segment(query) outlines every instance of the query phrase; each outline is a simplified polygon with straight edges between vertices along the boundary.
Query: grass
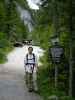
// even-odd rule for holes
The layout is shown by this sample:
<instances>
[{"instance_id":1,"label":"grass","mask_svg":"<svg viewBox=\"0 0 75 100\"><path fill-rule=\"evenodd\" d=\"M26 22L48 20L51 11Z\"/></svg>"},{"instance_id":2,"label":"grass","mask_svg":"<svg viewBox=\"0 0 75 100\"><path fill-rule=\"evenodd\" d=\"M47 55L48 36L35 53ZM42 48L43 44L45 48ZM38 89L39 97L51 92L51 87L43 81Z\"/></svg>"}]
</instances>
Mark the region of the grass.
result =
<instances>
[{"instance_id":1,"label":"grass","mask_svg":"<svg viewBox=\"0 0 75 100\"><path fill-rule=\"evenodd\" d=\"M0 64L2 64L6 62L7 61L7 57L6 57L9 52L12 51L13 47L12 45L4 48L0 48Z\"/></svg>"},{"instance_id":2,"label":"grass","mask_svg":"<svg viewBox=\"0 0 75 100\"><path fill-rule=\"evenodd\" d=\"M49 85L52 83L50 83L50 79L48 73L49 75L48 68L40 68L38 74L38 82L39 92L38 92L44 99L45 100L57 100L55 99L51 99L49 98L56 97L56 94L58 96L59 100L75 100L75 98L72 98L68 96L65 96L65 93L62 91L56 91L55 93L55 89L51 86L53 85Z\"/></svg>"},{"instance_id":3,"label":"grass","mask_svg":"<svg viewBox=\"0 0 75 100\"><path fill-rule=\"evenodd\" d=\"M43 64L43 65L39 67L38 74L38 79L37 79L39 91L38 93L45 99L43 100L54 100L56 99L51 99L49 98L53 97L57 95L59 99L60 100L75 100L75 98L72 98L68 96L66 96L65 92L60 90L56 91L55 90L54 85L54 81L53 80L55 79L50 79L50 67L51 65L47 63L46 56L45 54L44 57L41 58L41 60ZM62 87L61 86L61 88L62 88Z\"/></svg>"}]
</instances>

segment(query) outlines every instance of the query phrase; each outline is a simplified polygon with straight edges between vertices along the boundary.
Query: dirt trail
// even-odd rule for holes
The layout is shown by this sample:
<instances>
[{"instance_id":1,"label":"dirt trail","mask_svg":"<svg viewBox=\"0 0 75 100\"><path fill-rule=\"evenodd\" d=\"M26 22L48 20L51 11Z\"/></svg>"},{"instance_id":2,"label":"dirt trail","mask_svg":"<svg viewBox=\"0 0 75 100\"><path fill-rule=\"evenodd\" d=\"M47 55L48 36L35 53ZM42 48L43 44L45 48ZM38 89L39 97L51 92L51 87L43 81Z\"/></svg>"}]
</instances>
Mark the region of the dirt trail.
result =
<instances>
[{"instance_id":1,"label":"dirt trail","mask_svg":"<svg viewBox=\"0 0 75 100\"><path fill-rule=\"evenodd\" d=\"M23 74L22 70L17 70L9 69L4 65L0 65L0 100L42 100L37 94L33 93L29 93L27 90L26 85L25 87L24 76L24 72ZM11 64L10 67L12 67Z\"/></svg>"}]
</instances>

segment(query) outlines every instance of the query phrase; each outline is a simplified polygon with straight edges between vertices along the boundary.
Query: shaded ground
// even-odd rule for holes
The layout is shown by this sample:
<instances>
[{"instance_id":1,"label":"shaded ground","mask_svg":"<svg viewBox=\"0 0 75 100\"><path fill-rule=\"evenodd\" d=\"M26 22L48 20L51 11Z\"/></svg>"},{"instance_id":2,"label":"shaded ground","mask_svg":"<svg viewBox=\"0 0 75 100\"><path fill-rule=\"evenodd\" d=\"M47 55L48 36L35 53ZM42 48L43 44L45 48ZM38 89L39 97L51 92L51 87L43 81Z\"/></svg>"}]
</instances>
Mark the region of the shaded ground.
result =
<instances>
[{"instance_id":1,"label":"shaded ground","mask_svg":"<svg viewBox=\"0 0 75 100\"><path fill-rule=\"evenodd\" d=\"M29 93L27 90L26 85L25 87L24 77L24 73L22 73L22 70L17 70L9 69L3 65L0 65L0 100L42 100L37 94L33 93Z\"/></svg>"}]
</instances>

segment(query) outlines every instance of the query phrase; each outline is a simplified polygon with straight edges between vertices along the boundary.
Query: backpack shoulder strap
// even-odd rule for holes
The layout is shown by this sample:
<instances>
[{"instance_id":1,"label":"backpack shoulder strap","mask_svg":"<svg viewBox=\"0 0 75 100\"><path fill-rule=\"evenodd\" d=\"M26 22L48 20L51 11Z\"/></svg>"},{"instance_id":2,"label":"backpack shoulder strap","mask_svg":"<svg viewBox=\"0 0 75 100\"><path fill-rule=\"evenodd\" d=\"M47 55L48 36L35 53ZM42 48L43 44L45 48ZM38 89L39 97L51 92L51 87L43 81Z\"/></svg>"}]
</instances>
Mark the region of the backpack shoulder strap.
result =
<instances>
[{"instance_id":1,"label":"backpack shoulder strap","mask_svg":"<svg viewBox=\"0 0 75 100\"><path fill-rule=\"evenodd\" d=\"M33 52L33 59L35 63L35 54ZM28 64L28 54L26 54L26 59Z\"/></svg>"},{"instance_id":2,"label":"backpack shoulder strap","mask_svg":"<svg viewBox=\"0 0 75 100\"><path fill-rule=\"evenodd\" d=\"M26 59L28 64L28 54L26 54Z\"/></svg>"},{"instance_id":3,"label":"backpack shoulder strap","mask_svg":"<svg viewBox=\"0 0 75 100\"><path fill-rule=\"evenodd\" d=\"M35 54L33 52L33 58L35 62Z\"/></svg>"}]
</instances>

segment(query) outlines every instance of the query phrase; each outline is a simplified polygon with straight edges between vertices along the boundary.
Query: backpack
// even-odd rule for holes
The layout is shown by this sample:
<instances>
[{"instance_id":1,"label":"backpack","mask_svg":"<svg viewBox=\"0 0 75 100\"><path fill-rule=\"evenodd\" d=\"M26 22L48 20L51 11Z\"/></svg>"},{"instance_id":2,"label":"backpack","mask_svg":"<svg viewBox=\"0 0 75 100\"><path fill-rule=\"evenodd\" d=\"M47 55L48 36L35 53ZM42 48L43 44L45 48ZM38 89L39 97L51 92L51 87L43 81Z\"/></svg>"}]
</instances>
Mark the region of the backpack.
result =
<instances>
[{"instance_id":1,"label":"backpack","mask_svg":"<svg viewBox=\"0 0 75 100\"><path fill-rule=\"evenodd\" d=\"M26 62L27 60L26 65L30 64L28 62L29 58L28 60L28 53L26 56ZM35 63L35 54L33 52L33 59ZM33 65L35 65L34 63Z\"/></svg>"}]
</instances>

